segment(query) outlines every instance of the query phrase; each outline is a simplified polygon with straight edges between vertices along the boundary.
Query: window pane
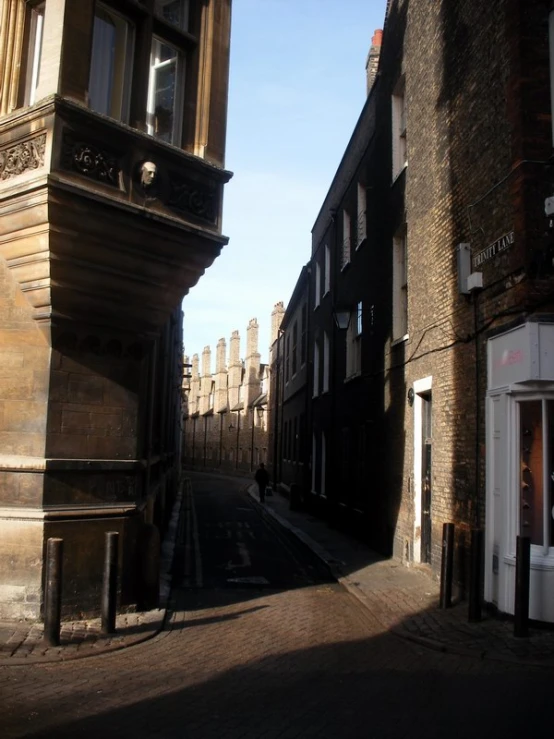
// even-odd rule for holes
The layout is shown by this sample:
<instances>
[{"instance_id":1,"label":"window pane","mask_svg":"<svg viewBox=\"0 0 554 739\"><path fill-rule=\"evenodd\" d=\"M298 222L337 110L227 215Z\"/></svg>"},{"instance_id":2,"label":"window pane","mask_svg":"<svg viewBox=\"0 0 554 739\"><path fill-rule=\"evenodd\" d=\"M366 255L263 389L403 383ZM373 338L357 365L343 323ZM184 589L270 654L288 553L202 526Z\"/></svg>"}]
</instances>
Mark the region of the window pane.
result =
<instances>
[{"instance_id":1,"label":"window pane","mask_svg":"<svg viewBox=\"0 0 554 739\"><path fill-rule=\"evenodd\" d=\"M177 138L179 125L177 118L178 110L178 78L180 61L178 51L173 47L155 38L152 44L150 86L148 100L148 132L157 138L170 143L175 143Z\"/></svg>"},{"instance_id":2,"label":"window pane","mask_svg":"<svg viewBox=\"0 0 554 739\"><path fill-rule=\"evenodd\" d=\"M25 89L25 105L33 105L36 100L36 91L39 83L43 35L43 28L45 4L41 3L30 10L30 23L29 44L27 60L27 75Z\"/></svg>"},{"instance_id":3,"label":"window pane","mask_svg":"<svg viewBox=\"0 0 554 739\"><path fill-rule=\"evenodd\" d=\"M532 544L543 545L543 516L544 510L543 487L543 443L542 420L542 405L541 400L520 403L520 509L520 531L522 536L529 536Z\"/></svg>"},{"instance_id":4,"label":"window pane","mask_svg":"<svg viewBox=\"0 0 554 739\"><path fill-rule=\"evenodd\" d=\"M127 120L132 54L132 31L129 23L119 15L105 8L99 7L96 12L94 24L92 53L89 86L89 107L95 111L119 120Z\"/></svg>"},{"instance_id":5,"label":"window pane","mask_svg":"<svg viewBox=\"0 0 554 739\"><path fill-rule=\"evenodd\" d=\"M189 4L188 0L156 0L155 6L156 14L167 22L182 30L188 30L189 24Z\"/></svg>"}]
</instances>

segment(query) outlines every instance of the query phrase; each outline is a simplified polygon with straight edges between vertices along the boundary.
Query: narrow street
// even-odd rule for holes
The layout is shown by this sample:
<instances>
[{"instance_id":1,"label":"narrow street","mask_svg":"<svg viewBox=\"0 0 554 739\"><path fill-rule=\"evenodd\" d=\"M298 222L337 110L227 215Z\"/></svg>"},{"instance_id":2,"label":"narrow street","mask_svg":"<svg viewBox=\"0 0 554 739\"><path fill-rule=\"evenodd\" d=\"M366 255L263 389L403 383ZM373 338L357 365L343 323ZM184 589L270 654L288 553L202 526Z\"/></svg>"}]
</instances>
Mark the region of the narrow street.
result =
<instances>
[{"instance_id":1,"label":"narrow street","mask_svg":"<svg viewBox=\"0 0 554 739\"><path fill-rule=\"evenodd\" d=\"M313 555L285 532L268 523L244 490L244 481L196 475L185 501L186 513L175 554L174 595L166 629L152 640L119 652L57 664L4 667L0 672L0 734L3 739L61 737L104 737L222 739L365 738L438 737L519 737L544 728L550 722L551 674L544 670L445 654L423 648L386 633L375 618L335 581Z\"/></svg>"}]
</instances>

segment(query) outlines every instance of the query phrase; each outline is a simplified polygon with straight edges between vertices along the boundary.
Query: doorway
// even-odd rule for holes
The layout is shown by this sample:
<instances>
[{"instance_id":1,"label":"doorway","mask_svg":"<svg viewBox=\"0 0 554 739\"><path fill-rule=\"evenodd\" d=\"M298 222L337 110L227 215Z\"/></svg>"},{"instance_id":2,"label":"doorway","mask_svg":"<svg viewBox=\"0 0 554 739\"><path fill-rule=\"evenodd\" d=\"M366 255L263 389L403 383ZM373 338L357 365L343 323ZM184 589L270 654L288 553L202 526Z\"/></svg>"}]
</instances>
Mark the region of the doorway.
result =
<instances>
[{"instance_id":1,"label":"doorway","mask_svg":"<svg viewBox=\"0 0 554 739\"><path fill-rule=\"evenodd\" d=\"M421 395L422 412L421 416L422 424L421 430L422 450L421 481L422 499L421 522L421 562L426 563L431 563L432 525L432 396L430 391Z\"/></svg>"},{"instance_id":2,"label":"doorway","mask_svg":"<svg viewBox=\"0 0 554 739\"><path fill-rule=\"evenodd\" d=\"M432 402L432 376L415 381L413 385L413 403L414 419L413 436L414 444L413 467L413 501L414 509L413 532L413 561L423 563L430 563L432 548L432 483L433 479L432 466L433 459L432 450L433 421Z\"/></svg>"}]
</instances>

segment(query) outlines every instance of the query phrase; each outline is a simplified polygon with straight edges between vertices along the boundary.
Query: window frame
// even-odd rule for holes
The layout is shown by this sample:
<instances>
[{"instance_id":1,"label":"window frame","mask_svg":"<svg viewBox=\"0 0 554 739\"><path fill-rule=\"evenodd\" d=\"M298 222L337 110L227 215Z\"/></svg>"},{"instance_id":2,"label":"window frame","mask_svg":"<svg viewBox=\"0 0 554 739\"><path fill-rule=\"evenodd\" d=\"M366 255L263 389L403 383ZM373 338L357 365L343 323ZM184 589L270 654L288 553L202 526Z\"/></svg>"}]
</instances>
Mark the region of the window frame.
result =
<instances>
[{"instance_id":1,"label":"window frame","mask_svg":"<svg viewBox=\"0 0 554 739\"><path fill-rule=\"evenodd\" d=\"M402 341L408 338L409 335L408 326L408 241L407 226L405 225L393 236L393 308L392 337L393 343Z\"/></svg>"},{"instance_id":2,"label":"window frame","mask_svg":"<svg viewBox=\"0 0 554 739\"><path fill-rule=\"evenodd\" d=\"M362 182L358 181L357 186L357 237L356 250L360 248L367 238L367 193L366 186Z\"/></svg>"},{"instance_id":3,"label":"window frame","mask_svg":"<svg viewBox=\"0 0 554 739\"><path fill-rule=\"evenodd\" d=\"M397 82L391 98L392 120L392 182L394 183L408 165L407 136L406 106L405 87L405 78L403 75Z\"/></svg>"},{"instance_id":4,"label":"window frame","mask_svg":"<svg viewBox=\"0 0 554 739\"><path fill-rule=\"evenodd\" d=\"M40 71L44 38L44 20L46 4L45 0L41 0L32 4L28 4L26 9L27 15L26 22L26 41L24 49L25 61L25 68L23 78L23 106L33 106L37 100L36 94L40 77Z\"/></svg>"},{"instance_id":5,"label":"window frame","mask_svg":"<svg viewBox=\"0 0 554 739\"><path fill-rule=\"evenodd\" d=\"M133 76L133 65L135 53L136 26L133 19L112 7L109 3L97 2L95 6L92 27L91 53L90 62L87 95L88 107L94 112L120 122L128 123L130 118L131 98L134 83ZM123 61L117 62L113 66L110 83L112 89L109 104L109 113L92 106L91 98L93 67L95 63L94 47L96 20L99 16L97 11L101 11L108 16L115 17L117 22L124 24L125 28L124 48L118 52L123 54ZM118 91L114 89L114 81L115 71L120 64L122 72ZM119 110L114 110L114 96L116 96ZM117 54L117 45L119 41L116 37L116 56Z\"/></svg>"},{"instance_id":6,"label":"window frame","mask_svg":"<svg viewBox=\"0 0 554 739\"><path fill-rule=\"evenodd\" d=\"M342 233L341 256L341 270L343 270L350 264L351 258L351 217L349 211L346 209L342 209Z\"/></svg>"},{"instance_id":7,"label":"window frame","mask_svg":"<svg viewBox=\"0 0 554 739\"><path fill-rule=\"evenodd\" d=\"M154 32L151 38L151 50L149 64L146 110L146 130L148 134L158 141L178 146L182 138L184 110L184 90L186 83L186 56L178 46ZM153 84L158 71L167 67L173 63L175 64L175 75L171 133L168 140L156 135L154 131L155 100L156 90ZM175 56L169 59L153 63L154 47L156 43L160 48L164 46L171 49L175 52Z\"/></svg>"}]
</instances>

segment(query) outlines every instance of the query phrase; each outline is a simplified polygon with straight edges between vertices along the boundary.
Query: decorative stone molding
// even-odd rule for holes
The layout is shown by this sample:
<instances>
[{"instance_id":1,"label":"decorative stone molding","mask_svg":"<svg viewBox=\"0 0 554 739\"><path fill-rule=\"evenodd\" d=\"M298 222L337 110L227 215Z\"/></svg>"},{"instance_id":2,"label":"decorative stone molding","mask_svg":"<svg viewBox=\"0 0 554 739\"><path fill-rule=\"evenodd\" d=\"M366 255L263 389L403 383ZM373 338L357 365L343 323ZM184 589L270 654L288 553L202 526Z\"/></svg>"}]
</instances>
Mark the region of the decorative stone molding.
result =
<instances>
[{"instance_id":1,"label":"decorative stone molding","mask_svg":"<svg viewBox=\"0 0 554 739\"><path fill-rule=\"evenodd\" d=\"M120 188L120 180L121 168L114 154L98 147L92 143L80 141L71 134L66 132L63 138L61 165L65 170L75 171L80 174L105 184Z\"/></svg>"},{"instance_id":2,"label":"decorative stone molding","mask_svg":"<svg viewBox=\"0 0 554 739\"><path fill-rule=\"evenodd\" d=\"M217 194L215 189L210 189L174 176L170 181L170 192L167 204L172 209L197 217L215 224L217 217Z\"/></svg>"},{"instance_id":3,"label":"decorative stone molding","mask_svg":"<svg viewBox=\"0 0 554 739\"><path fill-rule=\"evenodd\" d=\"M32 139L4 149L0 151L0 180L4 181L22 174L27 171L37 169L44 165L44 161L46 142L46 134L44 133Z\"/></svg>"}]
</instances>

